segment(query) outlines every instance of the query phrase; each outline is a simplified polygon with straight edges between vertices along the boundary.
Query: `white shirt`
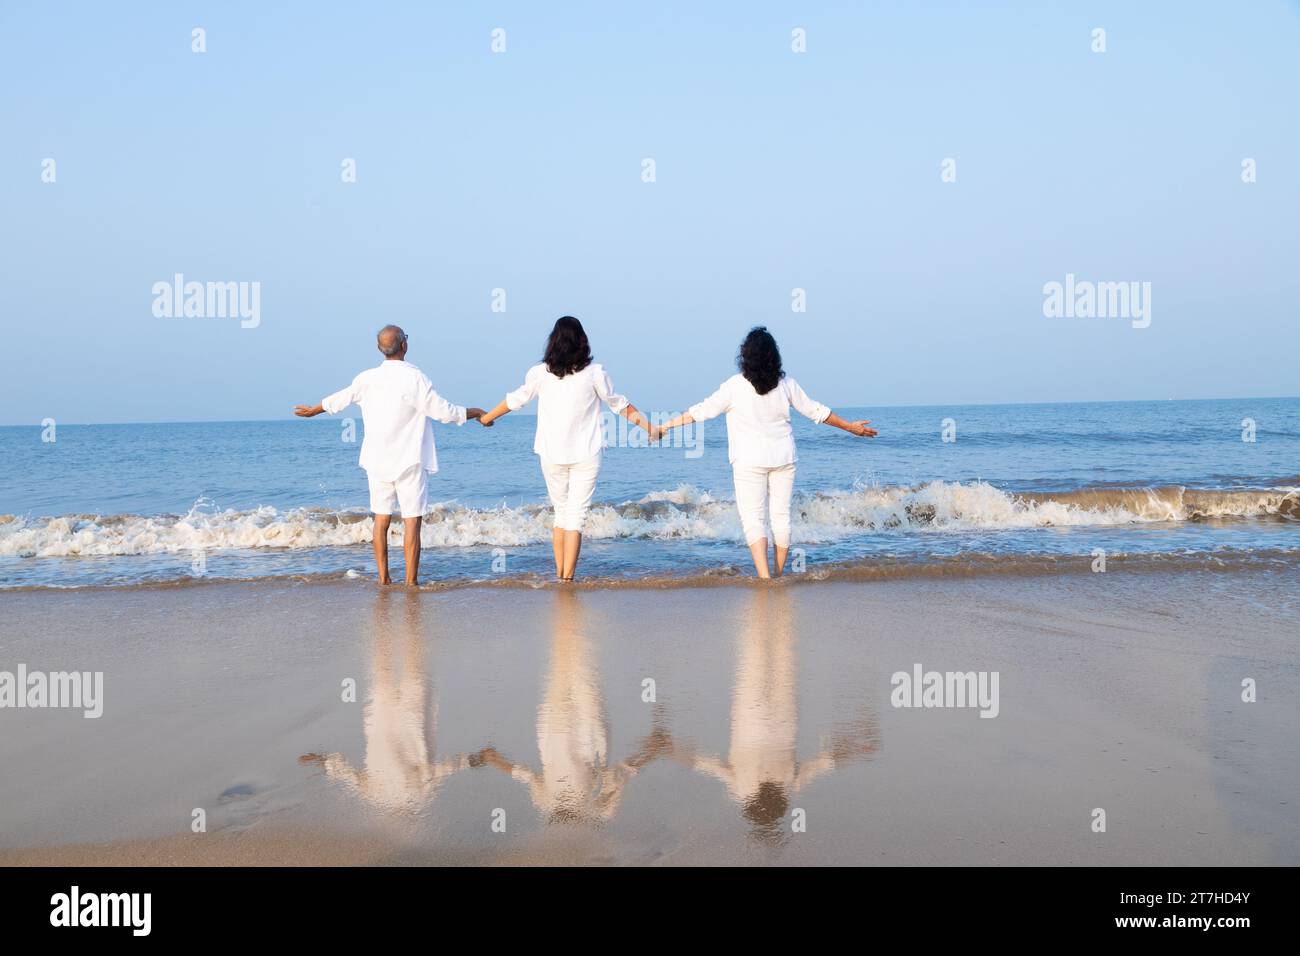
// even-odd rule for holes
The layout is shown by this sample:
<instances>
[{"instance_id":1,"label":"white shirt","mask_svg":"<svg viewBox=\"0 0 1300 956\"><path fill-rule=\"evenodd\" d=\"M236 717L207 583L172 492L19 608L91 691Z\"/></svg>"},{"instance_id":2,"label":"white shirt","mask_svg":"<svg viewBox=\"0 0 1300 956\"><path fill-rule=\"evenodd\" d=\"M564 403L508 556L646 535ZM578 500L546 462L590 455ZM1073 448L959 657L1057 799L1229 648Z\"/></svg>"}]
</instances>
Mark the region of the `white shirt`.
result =
<instances>
[{"instance_id":1,"label":"white shirt","mask_svg":"<svg viewBox=\"0 0 1300 956\"><path fill-rule=\"evenodd\" d=\"M585 461L600 453L604 445L600 405L602 401L615 413L621 412L629 403L625 397L614 392L611 380L600 364L594 363L579 371L560 378L550 372L545 363L529 368L522 386L506 395L505 401L512 411L521 408L535 398L539 399L534 452L551 464L572 464Z\"/></svg>"},{"instance_id":2,"label":"white shirt","mask_svg":"<svg viewBox=\"0 0 1300 956\"><path fill-rule=\"evenodd\" d=\"M466 408L448 402L435 392L429 379L415 366L402 360L385 360L379 366L360 372L349 386L323 399L321 405L330 414L338 413L353 403L359 404L363 414L364 434L359 463L374 479L392 481L412 466L419 464L432 474L437 471L436 451L430 418L446 423L465 424Z\"/></svg>"},{"instance_id":3,"label":"white shirt","mask_svg":"<svg viewBox=\"0 0 1300 956\"><path fill-rule=\"evenodd\" d=\"M704 421L726 413L729 459L734 466L779 467L798 461L790 418L790 406L820 425L831 413L831 408L809 398L796 381L789 377L782 379L776 387L764 395L759 395L751 383L739 373L724 382L714 394L688 409L688 414L696 421Z\"/></svg>"}]
</instances>

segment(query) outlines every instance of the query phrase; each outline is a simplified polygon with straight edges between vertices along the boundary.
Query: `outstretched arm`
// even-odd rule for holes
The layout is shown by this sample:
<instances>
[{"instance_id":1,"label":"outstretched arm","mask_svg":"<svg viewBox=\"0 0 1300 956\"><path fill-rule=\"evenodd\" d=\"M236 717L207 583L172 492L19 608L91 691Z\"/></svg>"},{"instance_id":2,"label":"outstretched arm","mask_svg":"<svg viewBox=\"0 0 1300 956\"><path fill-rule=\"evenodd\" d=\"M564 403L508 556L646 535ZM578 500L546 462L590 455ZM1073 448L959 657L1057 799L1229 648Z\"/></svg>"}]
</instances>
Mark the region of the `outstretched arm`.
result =
<instances>
[{"instance_id":1,"label":"outstretched arm","mask_svg":"<svg viewBox=\"0 0 1300 956\"><path fill-rule=\"evenodd\" d=\"M334 414L340 412L350 405L356 403L360 397L360 392L356 379L346 387L326 397L318 404L312 406L296 405L293 412L299 417L309 418L327 412Z\"/></svg>"},{"instance_id":2,"label":"outstretched arm","mask_svg":"<svg viewBox=\"0 0 1300 956\"><path fill-rule=\"evenodd\" d=\"M485 427L490 427L494 420L508 414L511 410L507 400L504 400L489 411L482 414L478 419L479 423Z\"/></svg>"},{"instance_id":3,"label":"outstretched arm","mask_svg":"<svg viewBox=\"0 0 1300 956\"><path fill-rule=\"evenodd\" d=\"M484 413L481 408L457 406L448 401L436 392L427 378L421 376L415 393L414 405L419 412L429 418L448 424L463 424L468 420L480 418Z\"/></svg>"},{"instance_id":4,"label":"outstretched arm","mask_svg":"<svg viewBox=\"0 0 1300 956\"><path fill-rule=\"evenodd\" d=\"M859 437L875 437L878 431L865 427L871 423L868 419L850 422L837 415L827 406L810 398L794 379L786 378L783 383L791 404L803 415L816 423L830 425L841 429Z\"/></svg>"},{"instance_id":5,"label":"outstretched arm","mask_svg":"<svg viewBox=\"0 0 1300 956\"><path fill-rule=\"evenodd\" d=\"M796 768L793 790L797 791L841 763L856 757L871 757L877 750L879 739L875 724L870 720L863 720L854 733L843 733L833 736L828 745L824 744L818 756L807 762L798 764Z\"/></svg>"},{"instance_id":6,"label":"outstretched arm","mask_svg":"<svg viewBox=\"0 0 1300 956\"><path fill-rule=\"evenodd\" d=\"M487 746L468 756L468 762L471 767L490 766L507 774L511 774L515 770L515 765L501 754L493 746Z\"/></svg>"},{"instance_id":7,"label":"outstretched arm","mask_svg":"<svg viewBox=\"0 0 1300 956\"><path fill-rule=\"evenodd\" d=\"M507 393L503 401L489 411L481 415L478 419L481 425L489 428L495 420L507 414L524 406L537 397L541 379L541 366L529 370L524 382L519 388Z\"/></svg>"},{"instance_id":8,"label":"outstretched arm","mask_svg":"<svg viewBox=\"0 0 1300 956\"><path fill-rule=\"evenodd\" d=\"M341 754L335 753L324 755L312 753L303 755L299 759L300 764L318 763L329 777L340 780L349 787L356 790L362 789L364 778Z\"/></svg>"},{"instance_id":9,"label":"outstretched arm","mask_svg":"<svg viewBox=\"0 0 1300 956\"><path fill-rule=\"evenodd\" d=\"M521 764L513 763L502 755L493 747L489 746L484 748L468 757L468 765L472 767L485 766L490 766L531 787L537 780L538 775L529 768Z\"/></svg>"},{"instance_id":10,"label":"outstretched arm","mask_svg":"<svg viewBox=\"0 0 1300 956\"><path fill-rule=\"evenodd\" d=\"M865 427L870 424L870 420L846 421L832 411L826 418L823 423L843 430L859 437L874 437L878 434L877 430Z\"/></svg>"},{"instance_id":11,"label":"outstretched arm","mask_svg":"<svg viewBox=\"0 0 1300 956\"><path fill-rule=\"evenodd\" d=\"M647 432L653 440L657 440L658 436L658 431L635 406L628 402L619 412L624 418L637 425Z\"/></svg>"},{"instance_id":12,"label":"outstretched arm","mask_svg":"<svg viewBox=\"0 0 1300 956\"><path fill-rule=\"evenodd\" d=\"M597 395L612 411L645 430L653 439L657 439L657 432L645 416L624 396L614 391L612 382L607 372L602 367L594 382Z\"/></svg>"},{"instance_id":13,"label":"outstretched arm","mask_svg":"<svg viewBox=\"0 0 1300 956\"><path fill-rule=\"evenodd\" d=\"M659 426L659 433L662 434L668 432L673 428L694 423L695 419L688 413L682 413Z\"/></svg>"},{"instance_id":14,"label":"outstretched arm","mask_svg":"<svg viewBox=\"0 0 1300 956\"><path fill-rule=\"evenodd\" d=\"M694 423L698 421L705 421L727 412L731 406L731 399L728 388L728 383L724 383L712 395L700 402L690 407L688 411L677 416L659 426L660 436L673 428Z\"/></svg>"}]
</instances>

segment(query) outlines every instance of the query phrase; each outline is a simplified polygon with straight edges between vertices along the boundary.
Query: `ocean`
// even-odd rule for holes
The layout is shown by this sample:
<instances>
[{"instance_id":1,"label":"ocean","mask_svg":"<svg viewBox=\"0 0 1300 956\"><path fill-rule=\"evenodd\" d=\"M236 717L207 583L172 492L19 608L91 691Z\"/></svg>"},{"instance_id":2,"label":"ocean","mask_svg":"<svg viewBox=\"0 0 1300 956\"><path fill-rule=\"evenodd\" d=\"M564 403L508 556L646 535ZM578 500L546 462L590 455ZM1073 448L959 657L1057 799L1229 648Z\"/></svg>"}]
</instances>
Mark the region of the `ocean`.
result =
<instances>
[{"instance_id":1,"label":"ocean","mask_svg":"<svg viewBox=\"0 0 1300 956\"><path fill-rule=\"evenodd\" d=\"M820 578L1198 567L1213 569L1300 567L1300 398L836 409L844 418L870 418L881 435L868 441L795 417L799 458L793 532L795 571ZM358 466L361 414L353 408L344 416L279 421L108 425L0 427L0 588L104 587L301 576L370 578L373 573L365 475ZM723 420L714 420L657 448L612 425L611 436L584 541L579 578L617 584L717 582L752 573L734 507ZM490 428L434 425L441 471L431 479L421 575L424 582L540 585L553 577L549 508L532 444L535 418L511 414Z\"/></svg>"}]
</instances>

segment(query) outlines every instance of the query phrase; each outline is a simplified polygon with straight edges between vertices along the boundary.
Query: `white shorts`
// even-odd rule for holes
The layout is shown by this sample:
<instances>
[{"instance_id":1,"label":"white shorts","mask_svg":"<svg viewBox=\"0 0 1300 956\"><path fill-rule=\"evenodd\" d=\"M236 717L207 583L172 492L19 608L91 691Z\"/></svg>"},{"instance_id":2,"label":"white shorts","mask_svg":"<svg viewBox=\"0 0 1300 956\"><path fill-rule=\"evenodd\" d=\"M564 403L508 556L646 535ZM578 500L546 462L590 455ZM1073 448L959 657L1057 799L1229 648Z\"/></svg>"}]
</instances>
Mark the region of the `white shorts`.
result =
<instances>
[{"instance_id":1,"label":"white shorts","mask_svg":"<svg viewBox=\"0 0 1300 956\"><path fill-rule=\"evenodd\" d=\"M593 495L603 456L599 453L588 460L572 464L554 464L542 459L540 464L554 511L554 528L581 532L583 528Z\"/></svg>"},{"instance_id":2,"label":"white shorts","mask_svg":"<svg viewBox=\"0 0 1300 956\"><path fill-rule=\"evenodd\" d=\"M791 504L796 466L792 463L778 467L768 467L733 465L737 506L747 542L751 545L767 536L765 528L770 504L771 537L777 547L788 548L790 542Z\"/></svg>"},{"instance_id":3,"label":"white shorts","mask_svg":"<svg viewBox=\"0 0 1300 956\"><path fill-rule=\"evenodd\" d=\"M395 503L402 518L422 517L427 509L428 497L428 473L421 464L416 464L403 472L393 481L379 480L368 474L371 512L376 515L392 515Z\"/></svg>"}]
</instances>

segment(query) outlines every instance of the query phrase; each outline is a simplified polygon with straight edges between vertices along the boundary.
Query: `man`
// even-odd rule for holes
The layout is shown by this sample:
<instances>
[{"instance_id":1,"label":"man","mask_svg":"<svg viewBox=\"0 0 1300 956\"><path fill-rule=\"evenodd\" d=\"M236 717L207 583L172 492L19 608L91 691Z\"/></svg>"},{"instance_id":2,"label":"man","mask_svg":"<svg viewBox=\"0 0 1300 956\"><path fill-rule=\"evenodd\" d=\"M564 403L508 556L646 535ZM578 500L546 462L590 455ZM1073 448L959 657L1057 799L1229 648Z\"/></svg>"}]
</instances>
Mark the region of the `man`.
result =
<instances>
[{"instance_id":1,"label":"man","mask_svg":"<svg viewBox=\"0 0 1300 956\"><path fill-rule=\"evenodd\" d=\"M484 415L482 408L454 406L437 394L427 376L405 360L409 338L399 326L387 325L378 334L378 348L385 358L378 367L361 372L350 385L311 407L296 405L293 412L304 419L326 412L336 414L355 402L363 409L364 435L359 462L368 474L371 510L374 515L373 543L380 584L391 584L388 569L388 532L395 500L404 522L405 583L410 587L418 583L421 522L427 506L428 475L437 471L436 448L429 418L460 425Z\"/></svg>"}]
</instances>

